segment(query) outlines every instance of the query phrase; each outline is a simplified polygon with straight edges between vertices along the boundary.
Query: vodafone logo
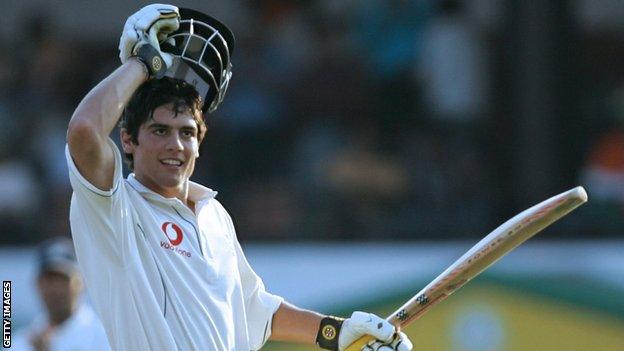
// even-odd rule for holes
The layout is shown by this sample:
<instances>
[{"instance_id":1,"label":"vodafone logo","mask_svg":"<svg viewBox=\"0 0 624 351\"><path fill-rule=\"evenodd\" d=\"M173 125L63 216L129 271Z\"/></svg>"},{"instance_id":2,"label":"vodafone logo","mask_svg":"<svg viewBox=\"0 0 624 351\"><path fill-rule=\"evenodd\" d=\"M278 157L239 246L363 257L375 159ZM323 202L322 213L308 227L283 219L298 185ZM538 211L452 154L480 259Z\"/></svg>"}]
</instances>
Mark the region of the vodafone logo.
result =
<instances>
[{"instance_id":1,"label":"vodafone logo","mask_svg":"<svg viewBox=\"0 0 624 351\"><path fill-rule=\"evenodd\" d=\"M169 242L162 240L160 242L160 246L164 249L169 251L174 252L184 257L190 258L192 256L191 252L176 246L181 244L183 240L183 232L181 228L176 224L172 222L164 222L161 227L162 230L167 237Z\"/></svg>"},{"instance_id":2,"label":"vodafone logo","mask_svg":"<svg viewBox=\"0 0 624 351\"><path fill-rule=\"evenodd\" d=\"M162 230L169 240L172 246L177 246L182 242L183 238L183 232L181 228L176 224L172 222L164 222L161 227Z\"/></svg>"}]
</instances>

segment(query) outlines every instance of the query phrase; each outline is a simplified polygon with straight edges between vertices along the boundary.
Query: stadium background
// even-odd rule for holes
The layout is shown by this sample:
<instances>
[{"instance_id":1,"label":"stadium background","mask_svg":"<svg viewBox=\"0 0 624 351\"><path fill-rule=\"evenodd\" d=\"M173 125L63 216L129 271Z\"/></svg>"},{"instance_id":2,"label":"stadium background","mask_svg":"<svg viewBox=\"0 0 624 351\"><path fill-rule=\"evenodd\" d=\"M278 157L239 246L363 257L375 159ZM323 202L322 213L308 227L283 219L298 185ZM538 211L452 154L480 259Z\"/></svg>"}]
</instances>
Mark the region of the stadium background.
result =
<instances>
[{"instance_id":1,"label":"stadium background","mask_svg":"<svg viewBox=\"0 0 624 351\"><path fill-rule=\"evenodd\" d=\"M624 344L623 259L624 199L624 3L614 0L532 1L361 0L269 1L218 0L173 2L208 12L230 24L239 39L234 54L234 78L224 104L208 121L210 127L195 179L214 188L235 219L240 239L270 289L301 305L342 314L354 309L373 309L383 314L422 286L485 234L512 215L538 201L581 183L589 190L590 202L499 264L505 267L488 273L439 306L408 331L425 350L589 350L617 350ZM141 5L118 0L106 1L4 1L0 50L0 274L14 280L16 326L24 325L35 312L31 247L46 238L69 234L67 219L70 192L63 152L66 123L81 97L118 64L116 44L125 18ZM400 283L378 279L399 269ZM269 349L295 349L285 345L270 345ZM373 247L384 254L373 261Z\"/></svg>"}]
</instances>

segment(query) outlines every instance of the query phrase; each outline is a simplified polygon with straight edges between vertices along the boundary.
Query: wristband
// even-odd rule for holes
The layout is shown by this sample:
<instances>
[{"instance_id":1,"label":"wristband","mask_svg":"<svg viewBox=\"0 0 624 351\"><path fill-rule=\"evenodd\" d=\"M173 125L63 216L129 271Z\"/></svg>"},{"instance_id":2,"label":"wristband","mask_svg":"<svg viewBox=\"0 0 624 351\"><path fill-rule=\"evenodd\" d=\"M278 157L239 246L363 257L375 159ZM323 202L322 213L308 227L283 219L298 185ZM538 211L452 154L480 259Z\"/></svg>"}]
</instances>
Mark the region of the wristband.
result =
<instances>
[{"instance_id":1,"label":"wristband","mask_svg":"<svg viewBox=\"0 0 624 351\"><path fill-rule=\"evenodd\" d=\"M343 318L329 316L322 319L320 323L319 329L317 334L316 341L317 345L321 348L333 351L338 351L338 338L342 324L343 324L344 320Z\"/></svg>"},{"instance_id":2,"label":"wristband","mask_svg":"<svg viewBox=\"0 0 624 351\"><path fill-rule=\"evenodd\" d=\"M158 79L162 78L165 74L167 67L158 50L155 49L152 45L148 44L144 44L138 48L136 55L133 56L136 57L144 64L148 71L150 78L154 78Z\"/></svg>"}]
</instances>

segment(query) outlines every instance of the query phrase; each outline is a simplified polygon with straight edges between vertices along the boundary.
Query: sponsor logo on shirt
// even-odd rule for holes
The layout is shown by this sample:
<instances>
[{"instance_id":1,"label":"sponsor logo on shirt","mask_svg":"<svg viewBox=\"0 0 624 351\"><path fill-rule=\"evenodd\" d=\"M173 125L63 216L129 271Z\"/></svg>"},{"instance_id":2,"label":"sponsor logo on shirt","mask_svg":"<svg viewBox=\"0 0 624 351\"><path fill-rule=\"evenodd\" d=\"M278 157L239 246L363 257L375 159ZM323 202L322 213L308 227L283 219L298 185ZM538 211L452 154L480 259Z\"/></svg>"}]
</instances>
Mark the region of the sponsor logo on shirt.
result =
<instances>
[{"instance_id":1,"label":"sponsor logo on shirt","mask_svg":"<svg viewBox=\"0 0 624 351\"><path fill-rule=\"evenodd\" d=\"M183 238L183 232L181 228L176 224L172 222L164 222L161 227L162 230L168 238L170 243L174 246L178 246L182 242Z\"/></svg>"},{"instance_id":2,"label":"sponsor logo on shirt","mask_svg":"<svg viewBox=\"0 0 624 351\"><path fill-rule=\"evenodd\" d=\"M185 250L178 247L182 242L184 237L182 229L176 224L172 222L164 222L161 227L168 240L168 242L161 240L160 244L162 248L173 251L183 256L187 257L191 257L191 253Z\"/></svg>"}]
</instances>

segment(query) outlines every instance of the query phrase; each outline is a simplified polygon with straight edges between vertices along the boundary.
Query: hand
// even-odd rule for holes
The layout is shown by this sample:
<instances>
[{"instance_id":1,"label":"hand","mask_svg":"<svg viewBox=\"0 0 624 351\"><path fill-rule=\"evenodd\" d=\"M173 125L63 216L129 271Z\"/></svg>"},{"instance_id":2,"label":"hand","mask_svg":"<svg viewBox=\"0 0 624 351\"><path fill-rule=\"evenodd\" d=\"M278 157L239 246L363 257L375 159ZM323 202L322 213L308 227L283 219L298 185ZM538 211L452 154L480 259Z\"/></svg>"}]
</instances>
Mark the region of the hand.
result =
<instances>
[{"instance_id":1,"label":"hand","mask_svg":"<svg viewBox=\"0 0 624 351\"><path fill-rule=\"evenodd\" d=\"M344 350L356 340L365 335L374 336L377 340L362 348L362 350L389 351L389 350L408 351L412 350L413 345L404 333L396 331L395 327L387 321L373 314L362 312L354 312L351 317L345 320L342 324L338 338L338 348L340 351Z\"/></svg>"},{"instance_id":2,"label":"hand","mask_svg":"<svg viewBox=\"0 0 624 351\"><path fill-rule=\"evenodd\" d=\"M167 36L179 28L180 15L177 6L162 4L153 4L144 7L127 19L119 44L119 54L122 64L126 62L130 57L138 55L141 47L147 44L154 48L169 68L172 63L172 55L161 52L159 43L166 40Z\"/></svg>"},{"instance_id":3,"label":"hand","mask_svg":"<svg viewBox=\"0 0 624 351\"><path fill-rule=\"evenodd\" d=\"M413 346L406 334L402 332L397 332L399 333L395 333L391 341L387 343L384 343L378 340L368 344L362 348L362 350L369 351L412 351Z\"/></svg>"}]
</instances>

